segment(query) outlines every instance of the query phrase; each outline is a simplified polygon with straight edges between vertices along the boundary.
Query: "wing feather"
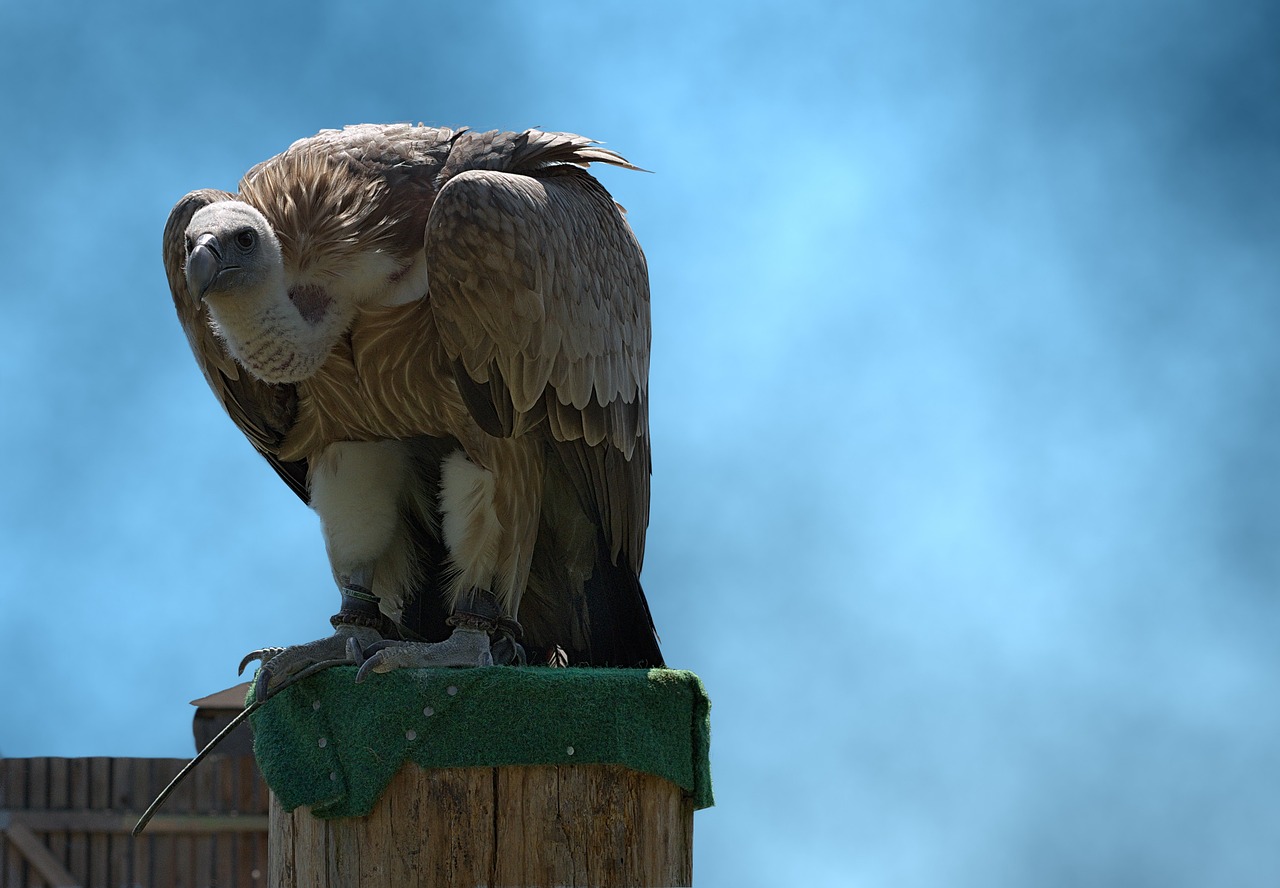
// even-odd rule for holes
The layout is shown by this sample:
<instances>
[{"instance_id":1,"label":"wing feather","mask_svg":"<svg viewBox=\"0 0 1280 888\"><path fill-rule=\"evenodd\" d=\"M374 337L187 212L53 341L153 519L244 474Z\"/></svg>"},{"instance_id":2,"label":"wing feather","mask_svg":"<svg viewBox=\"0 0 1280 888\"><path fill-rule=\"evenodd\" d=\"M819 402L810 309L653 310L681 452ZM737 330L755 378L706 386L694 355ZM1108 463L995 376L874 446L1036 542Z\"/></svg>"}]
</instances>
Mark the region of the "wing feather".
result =
<instances>
[{"instance_id":1,"label":"wing feather","mask_svg":"<svg viewBox=\"0 0 1280 888\"><path fill-rule=\"evenodd\" d=\"M648 278L643 254L616 204L594 178L574 164L601 158L539 140L531 150L541 163L551 157L557 165L535 167L523 173L487 169L462 171L447 180L437 195L428 222L426 244L433 310L446 354L476 383L502 382L516 414L545 413L551 438L569 445L582 493L599 513L616 560L620 553L639 571L649 504L648 472L647 383L650 336Z\"/></svg>"}]
</instances>

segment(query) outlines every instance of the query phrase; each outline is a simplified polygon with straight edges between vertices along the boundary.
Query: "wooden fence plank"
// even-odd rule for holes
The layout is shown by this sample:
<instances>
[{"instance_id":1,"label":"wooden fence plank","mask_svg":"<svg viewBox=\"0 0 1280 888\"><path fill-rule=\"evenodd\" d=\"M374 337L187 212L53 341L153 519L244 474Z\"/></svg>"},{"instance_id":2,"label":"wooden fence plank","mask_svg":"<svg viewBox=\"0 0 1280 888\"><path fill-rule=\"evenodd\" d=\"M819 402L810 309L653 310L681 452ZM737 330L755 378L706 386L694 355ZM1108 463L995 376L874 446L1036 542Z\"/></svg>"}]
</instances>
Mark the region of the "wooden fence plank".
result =
<instances>
[{"instance_id":1,"label":"wooden fence plank","mask_svg":"<svg viewBox=\"0 0 1280 888\"><path fill-rule=\"evenodd\" d=\"M111 770L110 759L103 757L92 757L89 761L89 808L93 810L109 810L111 798L110 787ZM89 870L100 882L109 871L109 836L95 833L89 836Z\"/></svg>"},{"instance_id":2,"label":"wooden fence plank","mask_svg":"<svg viewBox=\"0 0 1280 888\"><path fill-rule=\"evenodd\" d=\"M152 859L151 863L153 884L176 888L178 879L175 855L175 836L165 833L152 836ZM152 786L164 787L177 773L182 765L172 760L157 760L152 763ZM171 811L180 810L176 803L179 799L171 797L168 804ZM180 787L173 795L178 796L181 791Z\"/></svg>"},{"instance_id":3,"label":"wooden fence plank","mask_svg":"<svg viewBox=\"0 0 1280 888\"><path fill-rule=\"evenodd\" d=\"M109 794L106 806L113 811L129 811L132 804L132 787L131 782L132 760L125 758L112 758L108 760L109 776ZM130 864L132 839L128 834L114 834L108 836L108 888L117 888L131 884Z\"/></svg>"},{"instance_id":4,"label":"wooden fence plank","mask_svg":"<svg viewBox=\"0 0 1280 888\"><path fill-rule=\"evenodd\" d=\"M8 771L7 759L0 758L0 810L4 810L7 806L7 794L6 779ZM0 884L10 884L1 880L5 878L8 862L9 849L7 841L0 841Z\"/></svg>"},{"instance_id":5,"label":"wooden fence plank","mask_svg":"<svg viewBox=\"0 0 1280 888\"><path fill-rule=\"evenodd\" d=\"M44 808L48 806L48 758L33 758L28 761L26 799L26 806ZM28 879L34 882L34 878L29 871ZM28 855L28 862L34 866L34 862Z\"/></svg>"},{"instance_id":6,"label":"wooden fence plank","mask_svg":"<svg viewBox=\"0 0 1280 888\"><path fill-rule=\"evenodd\" d=\"M6 808L20 808L26 806L26 779L27 759L0 759L0 767L3 767L3 780L0 784L0 795ZM4 852L3 884L7 886L23 886L27 885L25 860L16 848L11 848L8 842L3 842L0 851Z\"/></svg>"},{"instance_id":7,"label":"wooden fence plank","mask_svg":"<svg viewBox=\"0 0 1280 888\"><path fill-rule=\"evenodd\" d=\"M237 858L238 864L237 885L247 888L267 884L268 858L269 851L265 834L237 836ZM267 811L269 803L265 784L259 776L256 765L252 757L245 756L238 759L237 811Z\"/></svg>"},{"instance_id":8,"label":"wooden fence plank","mask_svg":"<svg viewBox=\"0 0 1280 888\"><path fill-rule=\"evenodd\" d=\"M33 832L21 823L9 823L3 831L10 845L18 849L31 867L49 888L78 888L82 884L70 874Z\"/></svg>"},{"instance_id":9,"label":"wooden fence plank","mask_svg":"<svg viewBox=\"0 0 1280 888\"><path fill-rule=\"evenodd\" d=\"M253 853L255 849L251 842L241 837L236 838L236 860L237 868L235 885L240 886L250 886L254 884L252 877L254 866ZM252 809L252 783L245 772L247 765L242 759L235 772L234 790L235 794L234 805L237 810L245 810Z\"/></svg>"},{"instance_id":10,"label":"wooden fence plank","mask_svg":"<svg viewBox=\"0 0 1280 888\"><path fill-rule=\"evenodd\" d=\"M69 803L69 791L67 783L68 759L61 757L47 759L48 794L47 807L54 810L66 809ZM65 831L59 831L48 834L47 842L50 852L66 867L68 863L69 834Z\"/></svg>"},{"instance_id":11,"label":"wooden fence plank","mask_svg":"<svg viewBox=\"0 0 1280 888\"><path fill-rule=\"evenodd\" d=\"M160 885L154 879L152 864L154 842L150 828L140 836L134 838L130 844L130 868L132 885L143 886ZM131 762L130 775L131 810L139 810L148 805L153 797L152 761L147 759L136 759Z\"/></svg>"},{"instance_id":12,"label":"wooden fence plank","mask_svg":"<svg viewBox=\"0 0 1280 888\"><path fill-rule=\"evenodd\" d=\"M5 810L7 802L7 790L5 783L7 772L7 760L0 757L0 810ZM0 841L0 884L11 884L7 881L4 881L8 863L9 847L7 841Z\"/></svg>"},{"instance_id":13,"label":"wooden fence plank","mask_svg":"<svg viewBox=\"0 0 1280 888\"><path fill-rule=\"evenodd\" d=\"M238 838L235 834L227 834L220 837L215 853L213 864L213 885L221 887L235 884L235 851ZM234 760L228 757L210 756L217 760L217 770L215 783L216 797L216 806L219 811L231 811L234 806L234 796L236 768Z\"/></svg>"},{"instance_id":14,"label":"wooden fence plank","mask_svg":"<svg viewBox=\"0 0 1280 888\"><path fill-rule=\"evenodd\" d=\"M197 888L196 857L197 844L195 838L188 833L176 835L175 846L175 853L178 858L178 879L174 888ZM195 772L187 777L180 790L176 795L174 813L184 813L190 815L197 813L197 796L199 785Z\"/></svg>"},{"instance_id":15,"label":"wooden fence plank","mask_svg":"<svg viewBox=\"0 0 1280 888\"><path fill-rule=\"evenodd\" d=\"M196 816L205 816L215 810L214 789L214 778L220 762L207 760L188 779L194 782L192 813ZM193 885L206 885L213 870L214 853L217 840L217 833L199 834L193 838Z\"/></svg>"},{"instance_id":16,"label":"wooden fence plank","mask_svg":"<svg viewBox=\"0 0 1280 888\"><path fill-rule=\"evenodd\" d=\"M68 761L68 789L69 809L84 810L88 808L89 800L89 760L82 758L73 758ZM89 858L89 837L83 830L74 830L69 833L67 855L68 869L75 876L88 882L90 869Z\"/></svg>"}]
</instances>

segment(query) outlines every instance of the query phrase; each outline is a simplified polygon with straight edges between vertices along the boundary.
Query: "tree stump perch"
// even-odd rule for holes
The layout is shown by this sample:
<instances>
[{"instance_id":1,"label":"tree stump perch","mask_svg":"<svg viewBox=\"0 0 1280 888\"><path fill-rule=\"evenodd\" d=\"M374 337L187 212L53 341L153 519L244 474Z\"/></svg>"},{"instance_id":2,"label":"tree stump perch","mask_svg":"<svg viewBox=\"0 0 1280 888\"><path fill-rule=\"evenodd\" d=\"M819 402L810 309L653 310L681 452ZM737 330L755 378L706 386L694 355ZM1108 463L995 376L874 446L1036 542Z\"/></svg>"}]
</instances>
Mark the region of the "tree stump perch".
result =
<instances>
[{"instance_id":1,"label":"tree stump perch","mask_svg":"<svg viewBox=\"0 0 1280 888\"><path fill-rule=\"evenodd\" d=\"M271 790L269 884L274 888L454 888L677 886L692 884L692 811L713 805L709 761L709 702L697 675L673 670L494 668L467 670L397 670L356 686L351 667L334 667L280 692L254 714L255 756Z\"/></svg>"},{"instance_id":2,"label":"tree stump perch","mask_svg":"<svg viewBox=\"0 0 1280 888\"><path fill-rule=\"evenodd\" d=\"M289 814L273 798L269 843L269 884L275 888L384 888L509 888L687 886L692 884L692 798L665 779L612 765L524 766L425 770L410 762L402 767L368 817L320 819L301 806Z\"/></svg>"}]
</instances>

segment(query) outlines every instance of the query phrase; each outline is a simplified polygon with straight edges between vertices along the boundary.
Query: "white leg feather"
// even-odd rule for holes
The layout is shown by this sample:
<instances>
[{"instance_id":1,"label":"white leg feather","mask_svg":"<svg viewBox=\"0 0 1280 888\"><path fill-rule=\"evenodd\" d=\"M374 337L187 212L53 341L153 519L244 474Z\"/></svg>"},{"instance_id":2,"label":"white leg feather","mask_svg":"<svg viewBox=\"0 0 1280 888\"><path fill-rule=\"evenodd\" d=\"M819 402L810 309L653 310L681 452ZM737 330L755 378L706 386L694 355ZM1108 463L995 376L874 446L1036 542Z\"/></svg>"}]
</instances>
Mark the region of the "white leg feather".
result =
<instances>
[{"instance_id":1,"label":"white leg feather","mask_svg":"<svg viewBox=\"0 0 1280 888\"><path fill-rule=\"evenodd\" d=\"M356 574L373 570L373 592L380 597L382 611L398 619L406 592L411 588L413 567L402 527L401 509L411 477L409 451L403 444L393 441L372 442L341 442L330 445L311 463L311 503L319 516L332 569L339 586Z\"/></svg>"},{"instance_id":2,"label":"white leg feather","mask_svg":"<svg viewBox=\"0 0 1280 888\"><path fill-rule=\"evenodd\" d=\"M499 592L494 588L502 538L502 527L495 508L495 477L491 471L475 464L461 451L456 451L444 459L442 466L440 503L442 536L449 553L454 574L450 584L450 607L456 606L459 596L475 588Z\"/></svg>"}]
</instances>

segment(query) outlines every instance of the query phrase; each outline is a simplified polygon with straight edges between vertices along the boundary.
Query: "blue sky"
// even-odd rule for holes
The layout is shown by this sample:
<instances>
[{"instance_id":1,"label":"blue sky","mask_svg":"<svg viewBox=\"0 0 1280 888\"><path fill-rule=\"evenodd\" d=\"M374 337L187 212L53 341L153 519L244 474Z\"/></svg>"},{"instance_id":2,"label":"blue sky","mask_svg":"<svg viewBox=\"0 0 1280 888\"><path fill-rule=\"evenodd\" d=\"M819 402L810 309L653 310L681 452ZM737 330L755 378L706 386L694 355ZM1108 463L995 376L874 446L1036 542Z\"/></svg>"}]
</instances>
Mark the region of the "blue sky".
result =
<instances>
[{"instance_id":1,"label":"blue sky","mask_svg":"<svg viewBox=\"0 0 1280 888\"><path fill-rule=\"evenodd\" d=\"M644 580L669 662L701 674L712 696L717 807L696 816L696 872L699 886L1274 885L1280 877L1279 557L1280 205L1280 17L1263 3L821 2L600 5L273 4L188 10L157 2L63 8L0 2L0 195L0 403L7 432L0 440L0 667L9 677L0 740L3 755L188 755L191 699L232 684L243 651L322 635L335 600L316 522L252 451L210 397L174 318L160 262L160 234L170 206L194 187L232 187L244 169L318 129L365 121L569 130L600 139L654 174L601 171L647 249L653 286L653 510Z\"/></svg>"}]
</instances>

